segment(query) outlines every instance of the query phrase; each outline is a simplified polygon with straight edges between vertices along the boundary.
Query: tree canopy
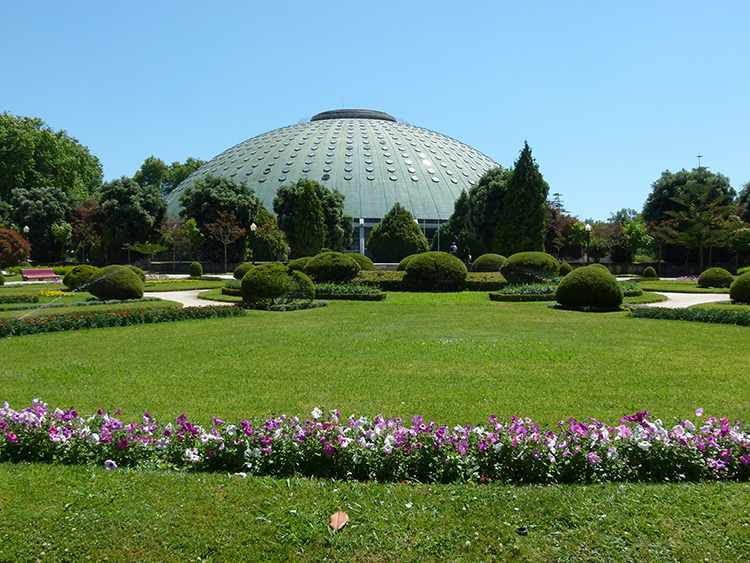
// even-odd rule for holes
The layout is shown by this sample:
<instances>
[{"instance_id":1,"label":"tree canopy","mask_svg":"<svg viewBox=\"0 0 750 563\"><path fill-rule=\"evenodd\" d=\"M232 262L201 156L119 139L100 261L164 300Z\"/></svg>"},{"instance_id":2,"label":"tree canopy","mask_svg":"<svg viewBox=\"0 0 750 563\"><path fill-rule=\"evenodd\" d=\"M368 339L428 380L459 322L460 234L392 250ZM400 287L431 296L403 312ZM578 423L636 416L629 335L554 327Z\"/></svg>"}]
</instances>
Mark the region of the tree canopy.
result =
<instances>
[{"instance_id":1,"label":"tree canopy","mask_svg":"<svg viewBox=\"0 0 750 563\"><path fill-rule=\"evenodd\" d=\"M32 258L37 261L58 260L60 252L59 246L52 231L52 226L57 223L64 223L68 209L68 197L62 189L57 187L30 187L28 188L15 188L12 192L12 201L15 222L21 227L29 226L29 230L26 236L32 247Z\"/></svg>"},{"instance_id":2,"label":"tree canopy","mask_svg":"<svg viewBox=\"0 0 750 563\"><path fill-rule=\"evenodd\" d=\"M7 113L0 114L0 198L8 201L14 188L37 188L54 186L62 190L73 199L82 199L91 194L100 186L103 178L102 168L98 159L90 154L89 150L64 131L55 131L39 118L13 116Z\"/></svg>"},{"instance_id":3,"label":"tree canopy","mask_svg":"<svg viewBox=\"0 0 750 563\"><path fill-rule=\"evenodd\" d=\"M156 186L166 195L174 189L194 171L205 163L204 161L190 157L184 163L174 162L169 166L162 160L152 155L145 159L139 170L134 174L133 178L137 183L143 187L148 186Z\"/></svg>"},{"instance_id":4,"label":"tree canopy","mask_svg":"<svg viewBox=\"0 0 750 563\"><path fill-rule=\"evenodd\" d=\"M645 223L660 222L669 219L669 212L675 212L680 211L682 206L673 199L684 194L686 183L699 183L710 187L711 191L707 195L707 201L710 202L728 195L733 198L736 194L730 185L729 178L721 174L708 171L705 167L700 167L689 172L684 169L676 173L672 173L668 170L664 171L659 179L652 184L652 191L645 202L642 215Z\"/></svg>"},{"instance_id":5,"label":"tree canopy","mask_svg":"<svg viewBox=\"0 0 750 563\"><path fill-rule=\"evenodd\" d=\"M530 146L526 142L506 184L502 207L499 213L493 239L493 252L507 256L520 252L531 251L543 251L545 239L545 226L547 210L546 204L549 188L532 156Z\"/></svg>"},{"instance_id":6,"label":"tree canopy","mask_svg":"<svg viewBox=\"0 0 750 563\"><path fill-rule=\"evenodd\" d=\"M466 225L469 231L480 241L483 252L491 251L495 227L502 209L506 186L510 172L502 167L497 167L486 172L480 179L476 185L471 187L468 193ZM480 249L476 249L479 256Z\"/></svg>"},{"instance_id":7,"label":"tree canopy","mask_svg":"<svg viewBox=\"0 0 750 563\"><path fill-rule=\"evenodd\" d=\"M412 214L397 202L389 212L383 218L380 223L373 228L367 242L367 247L375 256L377 260L387 262L398 262L409 255L428 251L428 242L415 220Z\"/></svg>"},{"instance_id":8,"label":"tree canopy","mask_svg":"<svg viewBox=\"0 0 750 563\"><path fill-rule=\"evenodd\" d=\"M439 236L434 236L432 242L432 250L438 250L448 252L452 243L455 242L459 250L468 245L472 250L474 258L482 254L482 246L479 240L468 227L469 197L467 191L462 191L458 198L454 201L454 210L448 221L439 227Z\"/></svg>"}]
</instances>

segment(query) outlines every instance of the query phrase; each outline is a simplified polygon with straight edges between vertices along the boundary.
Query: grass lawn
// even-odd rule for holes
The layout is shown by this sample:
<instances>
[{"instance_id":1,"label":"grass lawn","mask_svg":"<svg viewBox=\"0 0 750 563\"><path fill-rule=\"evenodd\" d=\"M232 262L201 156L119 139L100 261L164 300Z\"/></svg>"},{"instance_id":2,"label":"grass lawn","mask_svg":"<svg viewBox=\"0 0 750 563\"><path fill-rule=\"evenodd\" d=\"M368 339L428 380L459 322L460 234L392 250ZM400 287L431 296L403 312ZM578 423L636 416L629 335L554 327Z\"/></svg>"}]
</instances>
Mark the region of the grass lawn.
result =
<instances>
[{"instance_id":1,"label":"grass lawn","mask_svg":"<svg viewBox=\"0 0 750 563\"><path fill-rule=\"evenodd\" d=\"M122 407L124 421L137 420L146 409L159 419L173 418L184 411L191 419L262 417L278 412L307 417L315 406L353 414L411 417L415 413L450 425L486 421L491 413L505 420L514 414L552 425L563 419L593 417L609 423L645 408L667 422L674 417L692 417L697 407L705 407L707 416L750 419L750 373L743 369L750 340L750 328L628 318L626 313L589 314L549 309L546 303L491 303L486 293L410 294L393 292L382 303L335 301L325 308L287 313L249 311L246 317L25 336L0 340L2 399L20 410L37 397L62 408L77 406L81 415ZM0 464L0 561L76 561L84 559L119 561L351 561L704 561L747 561L750 550L750 485L743 483L513 487L494 485L443 485L352 483L296 479L286 480L139 471L107 472L100 468ZM328 517L340 508L348 513L352 522L336 535L328 530ZM516 534L517 526L529 527L528 537Z\"/></svg>"}]
</instances>

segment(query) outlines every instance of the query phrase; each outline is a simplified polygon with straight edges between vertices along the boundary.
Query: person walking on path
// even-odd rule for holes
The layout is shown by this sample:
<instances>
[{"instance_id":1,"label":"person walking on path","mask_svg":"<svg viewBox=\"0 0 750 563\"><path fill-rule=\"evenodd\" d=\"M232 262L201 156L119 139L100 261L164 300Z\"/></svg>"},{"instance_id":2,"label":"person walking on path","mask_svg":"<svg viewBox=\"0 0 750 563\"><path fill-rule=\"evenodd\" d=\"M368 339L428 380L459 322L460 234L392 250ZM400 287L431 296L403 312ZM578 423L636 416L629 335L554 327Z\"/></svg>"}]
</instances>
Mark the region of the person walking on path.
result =
<instances>
[{"instance_id":1,"label":"person walking on path","mask_svg":"<svg viewBox=\"0 0 750 563\"><path fill-rule=\"evenodd\" d=\"M457 246L455 240L451 245L449 251L451 255L457 256Z\"/></svg>"},{"instance_id":2,"label":"person walking on path","mask_svg":"<svg viewBox=\"0 0 750 563\"><path fill-rule=\"evenodd\" d=\"M471 256L470 249L468 245L466 245L463 251L464 262L468 267L471 263Z\"/></svg>"}]
</instances>

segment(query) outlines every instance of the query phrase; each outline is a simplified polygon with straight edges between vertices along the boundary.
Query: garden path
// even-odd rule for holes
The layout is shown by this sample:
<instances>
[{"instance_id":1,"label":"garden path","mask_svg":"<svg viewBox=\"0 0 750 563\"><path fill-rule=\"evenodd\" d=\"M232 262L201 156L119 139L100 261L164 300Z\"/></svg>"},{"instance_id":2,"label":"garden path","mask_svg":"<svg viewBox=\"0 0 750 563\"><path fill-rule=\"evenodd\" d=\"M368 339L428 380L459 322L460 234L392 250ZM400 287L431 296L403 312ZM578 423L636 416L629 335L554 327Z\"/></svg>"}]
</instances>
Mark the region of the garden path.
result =
<instances>
[{"instance_id":1,"label":"garden path","mask_svg":"<svg viewBox=\"0 0 750 563\"><path fill-rule=\"evenodd\" d=\"M143 297L153 297L165 300L174 301L180 303L184 306L189 307L201 307L211 305L231 305L234 303L203 299L199 299L197 295L206 291L205 288L201 290L194 290L163 292L145 292Z\"/></svg>"},{"instance_id":2,"label":"garden path","mask_svg":"<svg viewBox=\"0 0 750 563\"><path fill-rule=\"evenodd\" d=\"M668 297L668 300L656 303L646 304L645 306L653 307L676 308L686 308L695 305L724 301L730 301L729 294L695 293L683 293L661 292L654 292Z\"/></svg>"}]
</instances>

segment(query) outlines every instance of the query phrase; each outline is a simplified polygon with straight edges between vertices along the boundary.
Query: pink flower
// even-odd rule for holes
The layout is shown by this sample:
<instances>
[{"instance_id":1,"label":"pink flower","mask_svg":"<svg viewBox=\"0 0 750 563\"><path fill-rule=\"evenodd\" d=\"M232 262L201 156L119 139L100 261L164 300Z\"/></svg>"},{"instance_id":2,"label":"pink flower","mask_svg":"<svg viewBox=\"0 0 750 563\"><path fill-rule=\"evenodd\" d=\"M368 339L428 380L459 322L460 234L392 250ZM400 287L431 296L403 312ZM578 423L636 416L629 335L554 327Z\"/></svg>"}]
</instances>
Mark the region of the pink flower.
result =
<instances>
[{"instance_id":1,"label":"pink flower","mask_svg":"<svg viewBox=\"0 0 750 563\"><path fill-rule=\"evenodd\" d=\"M588 455L588 460L591 465L594 466L598 465L600 463L601 459L597 452L589 452Z\"/></svg>"},{"instance_id":2,"label":"pink flower","mask_svg":"<svg viewBox=\"0 0 750 563\"><path fill-rule=\"evenodd\" d=\"M700 417L702 416L704 412L704 408L698 408L695 412L695 416Z\"/></svg>"},{"instance_id":3,"label":"pink flower","mask_svg":"<svg viewBox=\"0 0 750 563\"><path fill-rule=\"evenodd\" d=\"M8 439L11 443L15 443L18 442L18 438L16 434L8 432L6 435Z\"/></svg>"}]
</instances>

